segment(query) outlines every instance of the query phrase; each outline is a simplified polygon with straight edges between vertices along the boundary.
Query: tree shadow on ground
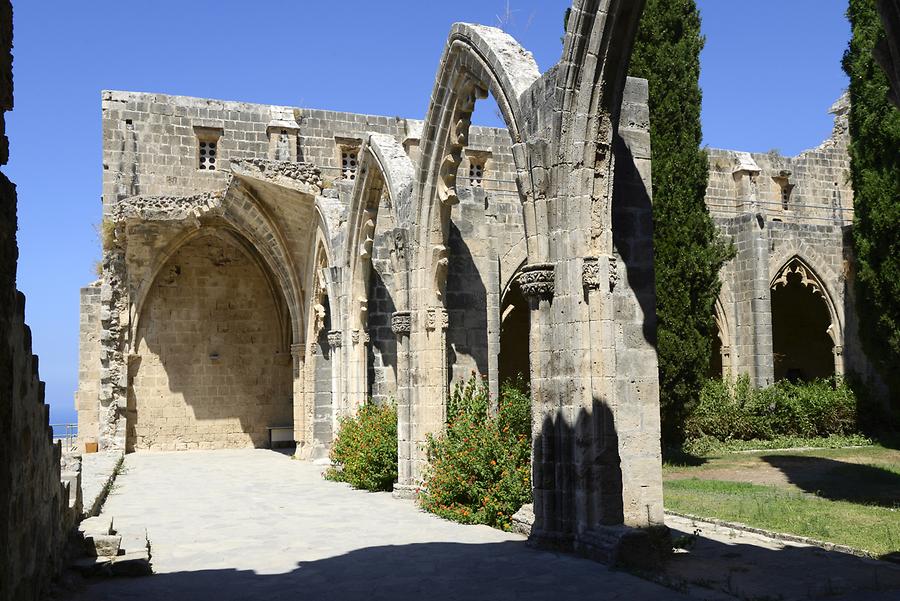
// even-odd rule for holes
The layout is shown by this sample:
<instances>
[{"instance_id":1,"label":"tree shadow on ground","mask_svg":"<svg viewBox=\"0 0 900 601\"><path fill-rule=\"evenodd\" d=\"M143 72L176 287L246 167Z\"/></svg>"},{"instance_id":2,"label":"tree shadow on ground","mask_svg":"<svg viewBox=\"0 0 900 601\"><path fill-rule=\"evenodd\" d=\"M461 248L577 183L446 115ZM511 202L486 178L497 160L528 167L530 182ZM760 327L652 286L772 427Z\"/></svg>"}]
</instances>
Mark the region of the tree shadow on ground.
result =
<instances>
[{"instance_id":1,"label":"tree shadow on ground","mask_svg":"<svg viewBox=\"0 0 900 601\"><path fill-rule=\"evenodd\" d=\"M805 491L827 499L879 505L884 507L893 508L900 506L900 475L886 469L871 465L843 462L825 458L795 455L765 455L760 458L782 472L792 483Z\"/></svg>"},{"instance_id":2,"label":"tree shadow on ground","mask_svg":"<svg viewBox=\"0 0 900 601\"><path fill-rule=\"evenodd\" d=\"M667 563L663 573L655 578L698 598L722 598L709 595L708 591L719 591L737 599L775 599L786 601L827 598L832 601L857 601L864 599L893 600L900 585L900 565L807 546L781 546L776 540L764 545L747 543L748 539L764 540L754 535L737 533L700 522L682 520L671 524L673 539L689 540L690 552L673 554ZM694 535L694 530L699 528L699 536Z\"/></svg>"},{"instance_id":3,"label":"tree shadow on ground","mask_svg":"<svg viewBox=\"0 0 900 601\"><path fill-rule=\"evenodd\" d=\"M522 540L480 544L428 543L365 548L319 560L298 562L296 568L286 573L265 574L245 569L206 569L159 574L147 577L93 581L67 598L73 601L164 600L169 601L306 600L365 601L524 600L582 601L589 599L663 600L692 598L703 589L720 590L741 599L776 598L786 601L900 588L900 567L809 547L777 549L700 538L690 554L672 556L664 572L653 575L658 581L668 583L668 588L578 557L527 548Z\"/></svg>"},{"instance_id":4,"label":"tree shadow on ground","mask_svg":"<svg viewBox=\"0 0 900 601\"><path fill-rule=\"evenodd\" d=\"M704 465L709 461L707 458L689 453L681 449L672 447L665 447L663 450L663 460L665 464L674 467L696 467Z\"/></svg>"}]
</instances>

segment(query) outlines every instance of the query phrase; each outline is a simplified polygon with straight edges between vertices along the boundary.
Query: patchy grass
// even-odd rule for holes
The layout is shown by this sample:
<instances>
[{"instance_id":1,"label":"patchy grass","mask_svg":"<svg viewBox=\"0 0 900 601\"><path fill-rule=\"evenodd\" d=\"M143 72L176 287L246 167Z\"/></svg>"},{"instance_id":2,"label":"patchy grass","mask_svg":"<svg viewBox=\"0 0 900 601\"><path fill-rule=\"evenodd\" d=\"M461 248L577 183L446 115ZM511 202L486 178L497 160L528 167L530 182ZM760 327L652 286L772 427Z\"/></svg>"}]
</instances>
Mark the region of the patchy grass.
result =
<instances>
[{"instance_id":1,"label":"patchy grass","mask_svg":"<svg viewBox=\"0 0 900 601\"><path fill-rule=\"evenodd\" d=\"M900 551L900 450L877 445L858 448L763 451L755 453L733 453L704 457L687 455L675 456L664 464L665 504L668 509L700 516L739 522L762 528L814 538L858 548L879 555Z\"/></svg>"},{"instance_id":2,"label":"patchy grass","mask_svg":"<svg viewBox=\"0 0 900 601\"><path fill-rule=\"evenodd\" d=\"M900 511L890 508L847 501L830 500L776 486L766 486L740 482L693 479L684 479L665 482L665 504L668 509L700 516L708 516L776 531L794 534L845 545L879 555L886 555L900 549Z\"/></svg>"}]
</instances>

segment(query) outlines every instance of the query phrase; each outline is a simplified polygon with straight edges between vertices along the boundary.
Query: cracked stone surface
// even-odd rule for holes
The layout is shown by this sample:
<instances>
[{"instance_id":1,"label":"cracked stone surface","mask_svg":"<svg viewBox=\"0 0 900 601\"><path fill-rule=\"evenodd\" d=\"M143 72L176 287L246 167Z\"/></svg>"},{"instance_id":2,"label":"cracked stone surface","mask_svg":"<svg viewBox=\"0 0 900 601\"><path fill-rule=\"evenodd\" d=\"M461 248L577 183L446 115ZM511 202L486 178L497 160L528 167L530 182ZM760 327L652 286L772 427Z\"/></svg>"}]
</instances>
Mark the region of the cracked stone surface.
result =
<instances>
[{"instance_id":1,"label":"cracked stone surface","mask_svg":"<svg viewBox=\"0 0 900 601\"><path fill-rule=\"evenodd\" d=\"M412 502L396 500L386 493L367 493L321 479L322 468L262 449L127 455L124 470L103 510L115 516L116 528L146 527L151 541L155 576L100 581L75 594L73 599L122 600L341 599L443 600L584 599L662 600L687 598L677 592L584 559L530 549L522 537L481 526L466 526L445 521L419 510Z\"/></svg>"}]
</instances>

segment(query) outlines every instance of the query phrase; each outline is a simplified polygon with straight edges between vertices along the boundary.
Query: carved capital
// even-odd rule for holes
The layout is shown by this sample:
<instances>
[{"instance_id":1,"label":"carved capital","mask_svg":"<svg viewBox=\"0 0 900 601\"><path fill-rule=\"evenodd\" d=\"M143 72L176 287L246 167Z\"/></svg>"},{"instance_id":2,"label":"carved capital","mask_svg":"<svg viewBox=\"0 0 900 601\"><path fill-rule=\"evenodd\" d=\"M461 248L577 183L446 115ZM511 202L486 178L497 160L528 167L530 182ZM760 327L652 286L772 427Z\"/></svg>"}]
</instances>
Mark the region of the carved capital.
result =
<instances>
[{"instance_id":1,"label":"carved capital","mask_svg":"<svg viewBox=\"0 0 900 601\"><path fill-rule=\"evenodd\" d=\"M409 335L412 329L412 317L410 311L398 311L393 313L391 320L391 327L394 334L398 336Z\"/></svg>"},{"instance_id":2,"label":"carved capital","mask_svg":"<svg viewBox=\"0 0 900 601\"><path fill-rule=\"evenodd\" d=\"M351 333L351 340L354 345L359 343L360 339L360 330L358 329L354 329Z\"/></svg>"},{"instance_id":3,"label":"carved capital","mask_svg":"<svg viewBox=\"0 0 900 601\"><path fill-rule=\"evenodd\" d=\"M619 281L618 262L616 257L612 255L608 257L609 267L609 287L610 291L613 291Z\"/></svg>"},{"instance_id":4,"label":"carved capital","mask_svg":"<svg viewBox=\"0 0 900 601\"><path fill-rule=\"evenodd\" d=\"M583 260L582 273L582 281L585 288L591 290L599 290L605 279L608 283L609 291L613 291L619 280L617 264L617 260L615 256L607 256L606 258L586 257ZM605 274L602 268L605 259L607 266L607 270Z\"/></svg>"},{"instance_id":5,"label":"carved capital","mask_svg":"<svg viewBox=\"0 0 900 601\"><path fill-rule=\"evenodd\" d=\"M439 328L443 330L447 330L449 323L449 316L447 310L441 307L435 307L427 309L426 320L426 329L431 330L435 330Z\"/></svg>"},{"instance_id":6,"label":"carved capital","mask_svg":"<svg viewBox=\"0 0 900 601\"><path fill-rule=\"evenodd\" d=\"M547 299L552 298L555 289L554 282L554 265L551 263L538 263L524 266L521 272L517 278L517 282L521 289L524 296L531 298L543 298Z\"/></svg>"},{"instance_id":7,"label":"carved capital","mask_svg":"<svg viewBox=\"0 0 900 601\"><path fill-rule=\"evenodd\" d=\"M601 279L600 266L597 257L586 257L583 259L582 272L582 282L584 287L590 290L595 290L600 288Z\"/></svg>"},{"instance_id":8,"label":"carved capital","mask_svg":"<svg viewBox=\"0 0 900 601\"><path fill-rule=\"evenodd\" d=\"M843 346L841 345L835 345L833 349L833 351L834 355L838 356L842 356L843 354Z\"/></svg>"},{"instance_id":9,"label":"carved capital","mask_svg":"<svg viewBox=\"0 0 900 601\"><path fill-rule=\"evenodd\" d=\"M305 356L305 345L301 343L290 344L290 351L292 356L296 358L301 359Z\"/></svg>"},{"instance_id":10,"label":"carved capital","mask_svg":"<svg viewBox=\"0 0 900 601\"><path fill-rule=\"evenodd\" d=\"M333 330L328 333L327 337L329 345L333 348L340 348L342 345L342 332L339 330Z\"/></svg>"}]
</instances>

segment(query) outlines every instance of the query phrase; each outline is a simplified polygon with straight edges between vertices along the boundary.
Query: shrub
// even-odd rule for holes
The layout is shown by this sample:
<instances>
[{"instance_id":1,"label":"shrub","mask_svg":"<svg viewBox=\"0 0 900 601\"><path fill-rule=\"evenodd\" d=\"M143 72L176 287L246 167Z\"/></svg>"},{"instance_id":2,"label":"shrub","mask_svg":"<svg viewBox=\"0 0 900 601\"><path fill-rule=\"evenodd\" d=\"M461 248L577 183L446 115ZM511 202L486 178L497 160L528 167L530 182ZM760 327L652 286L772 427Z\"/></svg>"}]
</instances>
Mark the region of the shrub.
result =
<instances>
[{"instance_id":1,"label":"shrub","mask_svg":"<svg viewBox=\"0 0 900 601\"><path fill-rule=\"evenodd\" d=\"M841 378L837 378L796 384L784 380L764 389L754 389L746 375L733 382L714 379L707 382L701 391L700 397L685 422L686 439L695 441L710 437L719 441L742 440L770 440L777 437L791 436L808 438L857 433L857 398L850 386Z\"/></svg>"},{"instance_id":2,"label":"shrub","mask_svg":"<svg viewBox=\"0 0 900 601\"><path fill-rule=\"evenodd\" d=\"M394 405L379 405L368 403L359 410L356 416L341 419L338 434L334 441L330 455L332 466L326 471L325 476L329 480L346 482L357 488L373 491L390 491L397 478L397 411Z\"/></svg>"},{"instance_id":3,"label":"shrub","mask_svg":"<svg viewBox=\"0 0 900 601\"><path fill-rule=\"evenodd\" d=\"M425 477L425 489L420 496L420 503L423 508L442 517L463 523L488 525L506 530L510 528L512 515L524 504L531 501L530 456L531 426L530 397L521 381L504 384L501 390L496 415L491 415L489 394L485 383L473 376L465 385L457 385L448 401L448 422L444 434L428 438L429 465Z\"/></svg>"}]
</instances>

